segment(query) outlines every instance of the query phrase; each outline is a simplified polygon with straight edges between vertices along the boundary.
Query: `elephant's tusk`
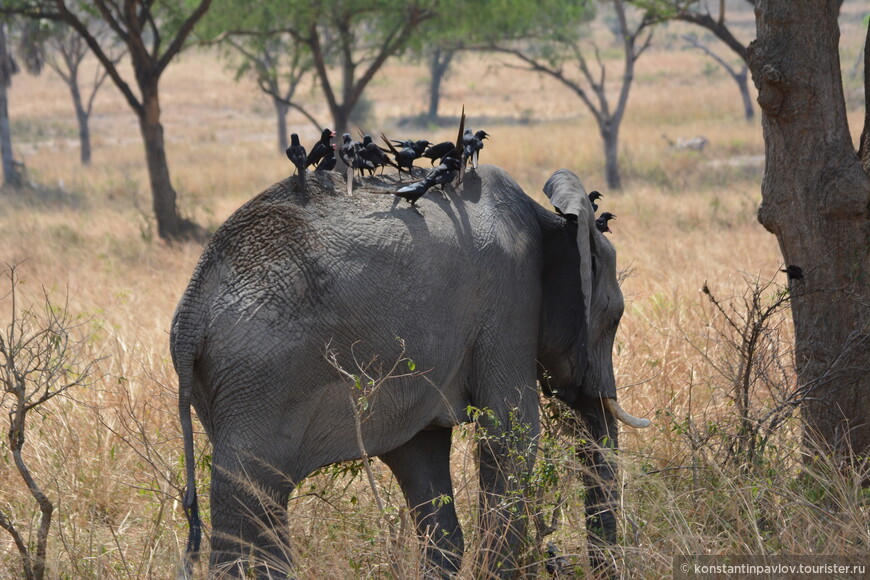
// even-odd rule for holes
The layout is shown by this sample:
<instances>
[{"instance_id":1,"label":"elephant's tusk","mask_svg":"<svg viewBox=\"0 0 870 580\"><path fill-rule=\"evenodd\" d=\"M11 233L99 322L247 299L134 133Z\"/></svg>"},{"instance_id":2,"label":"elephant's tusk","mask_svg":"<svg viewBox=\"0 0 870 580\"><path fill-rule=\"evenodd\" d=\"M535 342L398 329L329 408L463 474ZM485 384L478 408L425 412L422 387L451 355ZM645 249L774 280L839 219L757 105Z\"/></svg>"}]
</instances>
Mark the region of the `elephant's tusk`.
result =
<instances>
[{"instance_id":1,"label":"elephant's tusk","mask_svg":"<svg viewBox=\"0 0 870 580\"><path fill-rule=\"evenodd\" d=\"M611 413L620 421L632 427L639 428L646 428L651 425L651 421L647 419L635 417L627 413L619 404L616 399L607 398L603 399L605 408Z\"/></svg>"}]
</instances>

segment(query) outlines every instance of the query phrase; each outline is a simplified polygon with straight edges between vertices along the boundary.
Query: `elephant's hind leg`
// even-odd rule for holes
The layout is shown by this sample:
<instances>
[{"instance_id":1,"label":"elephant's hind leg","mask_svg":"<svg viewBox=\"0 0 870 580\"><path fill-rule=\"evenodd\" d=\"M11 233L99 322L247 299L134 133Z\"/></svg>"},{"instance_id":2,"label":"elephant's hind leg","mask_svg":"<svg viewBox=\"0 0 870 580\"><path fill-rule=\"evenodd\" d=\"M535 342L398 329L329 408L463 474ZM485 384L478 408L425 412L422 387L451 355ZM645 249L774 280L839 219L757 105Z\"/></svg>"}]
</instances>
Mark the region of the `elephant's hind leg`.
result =
<instances>
[{"instance_id":1,"label":"elephant's hind leg","mask_svg":"<svg viewBox=\"0 0 870 580\"><path fill-rule=\"evenodd\" d=\"M247 570L253 566L257 578L286 578L292 575L292 562L290 557L286 503L293 486L288 478L259 460L232 453L221 453L216 448L212 472L211 499L212 527L210 569L217 578L233 578L248 577Z\"/></svg>"},{"instance_id":2,"label":"elephant's hind leg","mask_svg":"<svg viewBox=\"0 0 870 580\"><path fill-rule=\"evenodd\" d=\"M444 576L450 576L458 571L464 549L463 537L456 513L449 467L451 428L432 428L420 432L405 444L394 450L379 456L390 468L399 482L409 506L413 511L418 531L426 542L426 559L429 566Z\"/></svg>"}]
</instances>

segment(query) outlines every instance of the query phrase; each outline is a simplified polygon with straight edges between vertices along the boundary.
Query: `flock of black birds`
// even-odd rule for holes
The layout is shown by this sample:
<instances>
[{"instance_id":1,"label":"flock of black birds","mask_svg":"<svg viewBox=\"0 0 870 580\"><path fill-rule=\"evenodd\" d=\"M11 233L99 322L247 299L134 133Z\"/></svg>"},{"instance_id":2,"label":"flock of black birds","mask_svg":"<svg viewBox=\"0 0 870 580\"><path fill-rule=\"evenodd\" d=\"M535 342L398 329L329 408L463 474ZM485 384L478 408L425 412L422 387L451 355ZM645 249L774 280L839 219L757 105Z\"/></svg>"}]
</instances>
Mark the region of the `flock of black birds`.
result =
<instances>
[{"instance_id":1,"label":"flock of black birds","mask_svg":"<svg viewBox=\"0 0 870 580\"><path fill-rule=\"evenodd\" d=\"M298 134L291 134L291 143L285 153L295 167L295 173L303 186L306 170L314 165L314 171L333 171L336 166L336 150L346 169L348 195L352 195L354 171L358 171L361 176L367 172L372 176L379 167L382 175L386 165L398 169L400 181L403 172L413 176L414 162L422 157L431 160L432 169L419 179L392 192L397 196L406 199L416 210L416 201L434 186L447 184L463 178L465 168L470 162L473 168L477 168L479 152L483 147L483 140L490 136L484 130L474 131L464 128L465 116L463 111L456 143L448 141L433 144L427 140L389 140L382 132L381 137L387 148L379 146L370 135L361 134L362 141L355 141L349 132L342 135L342 144L338 148L330 141L337 135L331 129L324 129L319 140L315 143L309 153L300 143Z\"/></svg>"},{"instance_id":2,"label":"flock of black birds","mask_svg":"<svg viewBox=\"0 0 870 580\"><path fill-rule=\"evenodd\" d=\"M483 130L473 131L465 126L465 114L463 110L456 142L446 141L434 144L427 140L390 140L382 132L380 136L387 148L380 147L370 136L360 132L363 141L355 141L350 133L344 133L338 155L346 168L347 195L352 195L354 173L373 175L379 167L382 173L388 165L399 171L399 180L404 172L413 175L414 162L422 158L430 159L432 168L421 178L390 192L406 200L416 209L416 202L434 186L462 181L469 162L473 170L478 167L479 154L489 134ZM336 145L330 142L337 134L326 127L309 153L300 143L298 134L293 133L286 154L295 167L295 172L304 188L305 171L314 165L316 172L331 171L336 167ZM613 233L607 222L617 217L609 212L603 212L595 221L596 228L601 232ZM596 190L588 195L594 211L598 210L597 200L604 196Z\"/></svg>"},{"instance_id":3,"label":"flock of black birds","mask_svg":"<svg viewBox=\"0 0 870 580\"><path fill-rule=\"evenodd\" d=\"M349 133L344 133L342 145L338 150L340 158L347 168L347 191L351 196L354 171L364 175L367 170L371 176L379 167L382 173L388 165L398 170L400 177L403 172L412 174L415 161L421 158L429 159L433 168L426 173L424 177L401 187L391 193L406 200L416 209L416 201L434 186L452 183L458 178L461 183L467 164L477 169L479 153L484 147L483 140L490 136L486 131L480 130L476 132L464 127L465 115L463 110L457 141L433 144L426 140L390 140L382 133L381 138L388 145L386 149L377 145L369 135L362 135L362 142L354 141ZM286 150L286 154L295 167L303 188L306 169L315 166L315 172L332 171L336 167L335 146L331 141L337 134L326 127L309 152L302 146L296 133L291 134L291 144ZM596 229L602 233L613 233L608 222L618 216L606 211L595 219ZM789 265L780 271L786 274L789 281L803 281L804 275L801 266ZM604 197L599 191L592 191L587 195L594 212L599 211L598 200Z\"/></svg>"}]
</instances>

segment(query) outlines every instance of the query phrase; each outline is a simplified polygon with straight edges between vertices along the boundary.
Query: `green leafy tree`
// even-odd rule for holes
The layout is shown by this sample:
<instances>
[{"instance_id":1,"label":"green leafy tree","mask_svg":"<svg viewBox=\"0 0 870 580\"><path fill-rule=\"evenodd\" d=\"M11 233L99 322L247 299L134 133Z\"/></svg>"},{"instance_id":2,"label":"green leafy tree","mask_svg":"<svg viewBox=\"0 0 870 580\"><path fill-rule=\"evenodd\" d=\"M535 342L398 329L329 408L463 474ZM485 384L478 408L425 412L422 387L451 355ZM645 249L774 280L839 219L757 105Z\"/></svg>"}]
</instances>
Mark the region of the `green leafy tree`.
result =
<instances>
[{"instance_id":1,"label":"green leafy tree","mask_svg":"<svg viewBox=\"0 0 870 580\"><path fill-rule=\"evenodd\" d=\"M297 44L297 49L306 51L310 57L313 71L329 108L335 130L340 133L348 130L352 113L359 103L365 89L390 58L400 54L415 41L414 36L424 22L434 17L439 6L438 0L371 0L364 2L352 0L324 0L319 2L271 0L261 4L258 10L268 10L272 17L271 22L253 22L242 17L238 26L223 32L227 36L288 34Z\"/></svg>"},{"instance_id":2,"label":"green leafy tree","mask_svg":"<svg viewBox=\"0 0 870 580\"><path fill-rule=\"evenodd\" d=\"M515 56L523 63L526 70L542 73L555 79L575 94L583 105L593 116L598 126L604 149L606 182L610 189L621 189L622 185L618 156L619 131L625 113L634 76L635 63L651 42L651 33L643 34L648 22L644 19L636 25L630 25L625 1L613 0L612 6L616 16L617 30L623 54L624 68L615 88L616 96L615 104L611 96L613 92L607 82L606 68L594 43L583 38L582 27L591 15L593 3L555 3L545 17L531 20L533 28L525 27L521 19L526 15L521 9L526 3L518 2L516 8L501 15L505 22L502 29L512 32L513 37L492 38L485 48ZM545 11L539 4L531 4L526 10ZM590 47L594 57L594 63L589 60ZM531 42L519 42L520 39L531 39ZM569 65L576 67L576 71L569 70Z\"/></svg>"},{"instance_id":3,"label":"green leafy tree","mask_svg":"<svg viewBox=\"0 0 870 580\"><path fill-rule=\"evenodd\" d=\"M306 77L313 77L313 61L309 50L292 35L275 27L287 19L287 2L261 2L254 4L235 1L223 1L213 7L196 32L208 44L215 44L223 48L224 55L235 71L236 80L246 77L254 80L259 88L271 101L276 117L278 151L283 156L288 145L287 116L291 109L297 111L320 131L324 126L296 99L297 91Z\"/></svg>"},{"instance_id":4,"label":"green leafy tree","mask_svg":"<svg viewBox=\"0 0 870 580\"><path fill-rule=\"evenodd\" d=\"M28 42L30 50L54 72L64 82L70 93L78 127L80 148L80 160L83 165L89 165L91 161L91 145L89 121L93 110L94 99L108 77L108 71L103 67L98 67L89 84L82 79L82 65L90 51L85 39L69 26L61 22L31 20L26 29L31 31ZM124 46L117 42L105 21L96 18L88 23L88 28L115 63L119 62L125 54Z\"/></svg>"},{"instance_id":5,"label":"green leafy tree","mask_svg":"<svg viewBox=\"0 0 870 580\"><path fill-rule=\"evenodd\" d=\"M171 182L163 132L159 94L160 79L172 60L184 47L194 27L211 6L211 0L176 0L158 3L135 0L93 0L89 1L63 0L4 0L0 12L65 23L79 34L99 61L138 118L144 145L158 235L164 239L175 239L199 233L199 227L178 215L176 203L177 195ZM130 56L136 89L124 77L109 49L116 42L123 44ZM113 33L104 40L95 36L93 22L95 18L104 21Z\"/></svg>"}]
</instances>

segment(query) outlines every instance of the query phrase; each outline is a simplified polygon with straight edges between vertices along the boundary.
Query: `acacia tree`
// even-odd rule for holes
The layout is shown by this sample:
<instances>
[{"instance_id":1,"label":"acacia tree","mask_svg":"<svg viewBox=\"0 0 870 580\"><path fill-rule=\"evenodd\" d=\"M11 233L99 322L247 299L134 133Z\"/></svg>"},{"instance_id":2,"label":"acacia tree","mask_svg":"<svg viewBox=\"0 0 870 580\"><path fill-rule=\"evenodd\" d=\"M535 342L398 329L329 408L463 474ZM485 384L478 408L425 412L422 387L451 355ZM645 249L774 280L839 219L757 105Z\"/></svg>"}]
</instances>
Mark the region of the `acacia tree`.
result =
<instances>
[{"instance_id":1,"label":"acacia tree","mask_svg":"<svg viewBox=\"0 0 870 580\"><path fill-rule=\"evenodd\" d=\"M811 448L866 457L870 454L870 334L870 127L870 99L858 155L853 146L847 119L839 55L838 2L819 0L758 0L756 5L757 37L749 46L747 54L761 107L766 159L758 219L765 228L776 236L785 264L801 267L802 277L789 276L796 345L796 365L799 384L806 394L802 408L806 424L805 440ZM870 86L870 44L865 42L865 96Z\"/></svg>"},{"instance_id":2,"label":"acacia tree","mask_svg":"<svg viewBox=\"0 0 870 580\"><path fill-rule=\"evenodd\" d=\"M598 126L605 153L605 172L607 184L610 189L621 189L622 185L618 157L619 130L625 113L634 76L635 63L651 42L651 31L641 37L648 22L643 20L635 26L629 26L625 3L621 0L613 0L612 4L617 17L618 33L622 43L624 67L619 83L615 105L610 99L606 79L606 70L597 47L593 45L595 64L590 64L584 49L584 44L578 32L565 29L566 24L576 23L570 19L563 19L554 32L544 37L544 47L537 43L509 44L494 39L488 47L496 51L513 55L523 62L528 70L545 74L555 79L574 93L593 116ZM576 65L579 76L565 70L568 64Z\"/></svg>"},{"instance_id":3,"label":"acacia tree","mask_svg":"<svg viewBox=\"0 0 870 580\"><path fill-rule=\"evenodd\" d=\"M57 22L47 24L34 21L41 31L36 40L34 49L39 51L46 64L59 76L69 90L77 120L80 148L80 160L83 165L89 165L91 160L91 144L89 122L96 96L108 76L108 71L102 66L98 67L90 83L84 87L82 81L82 65L90 50L82 36L65 24ZM93 35L116 65L125 54L122 46L117 44L113 47L111 43L111 31L103 21L94 20L88 27Z\"/></svg>"},{"instance_id":4,"label":"acacia tree","mask_svg":"<svg viewBox=\"0 0 870 580\"><path fill-rule=\"evenodd\" d=\"M271 25L271 31L290 34L311 56L313 69L330 111L335 129L339 134L348 130L350 118L365 89L388 59L400 53L414 40L413 35L423 23L434 16L438 0L370 0L366 2L357 2L350 0L326 0L314 3L301 0L284 1L273 0L275 20ZM232 32L248 33L243 28Z\"/></svg>"},{"instance_id":5,"label":"acacia tree","mask_svg":"<svg viewBox=\"0 0 870 580\"><path fill-rule=\"evenodd\" d=\"M437 121L440 104L442 82L446 79L452 63L459 50L450 48L435 47L429 51L426 57L426 64L429 71L428 102L427 112L425 116L428 121Z\"/></svg>"},{"instance_id":6,"label":"acacia tree","mask_svg":"<svg viewBox=\"0 0 870 580\"><path fill-rule=\"evenodd\" d=\"M744 116L747 121L751 121L755 116L755 112L749 90L749 82L748 65L744 62L738 71L723 58L697 39L694 35L684 35L683 38L687 42L689 46L699 49L719 64L729 75L737 85L740 93L744 110Z\"/></svg>"},{"instance_id":7,"label":"acacia tree","mask_svg":"<svg viewBox=\"0 0 870 580\"><path fill-rule=\"evenodd\" d=\"M224 49L224 55L235 71L237 81L245 76L253 79L259 88L272 102L276 117L278 151L283 156L288 145L287 132L287 113L292 109L298 112L317 128L318 135L323 127L306 108L294 97L303 80L313 71L313 62L309 50L293 36L280 28L289 17L289 3L278 1L266 1L253 4L246 2L225 0L215 5L206 16L196 32L204 44L218 46Z\"/></svg>"},{"instance_id":8,"label":"acacia tree","mask_svg":"<svg viewBox=\"0 0 870 580\"><path fill-rule=\"evenodd\" d=\"M284 34L276 34L263 38L256 36L228 37L222 42L243 58L236 71L236 79L244 75L252 76L263 93L269 96L275 110L277 131L277 145L279 153L283 156L288 146L287 127L287 114L290 109L297 110L319 130L323 127L306 109L295 100L295 94L307 73L311 71L313 65L307 52L303 50L296 41Z\"/></svg>"},{"instance_id":9,"label":"acacia tree","mask_svg":"<svg viewBox=\"0 0 870 580\"><path fill-rule=\"evenodd\" d=\"M182 0L158 3L135 0L95 0L87 3L70 0L4 0L0 13L19 14L27 17L62 22L68 25L82 37L137 116L143 140L158 234L162 239L175 239L198 232L196 225L178 215L176 204L176 193L171 182L165 148L159 96L159 82L170 62L183 48L194 27L211 6L211 0L186 1ZM102 19L112 31L114 40L123 44L129 53L138 94L125 79L106 47L94 34L89 23L94 16Z\"/></svg>"}]
</instances>

